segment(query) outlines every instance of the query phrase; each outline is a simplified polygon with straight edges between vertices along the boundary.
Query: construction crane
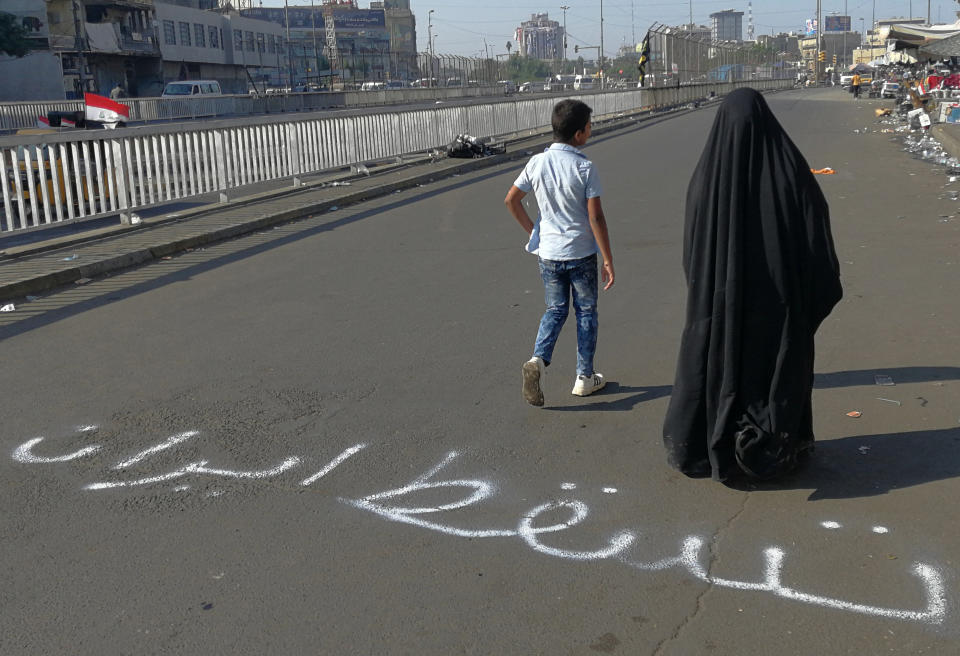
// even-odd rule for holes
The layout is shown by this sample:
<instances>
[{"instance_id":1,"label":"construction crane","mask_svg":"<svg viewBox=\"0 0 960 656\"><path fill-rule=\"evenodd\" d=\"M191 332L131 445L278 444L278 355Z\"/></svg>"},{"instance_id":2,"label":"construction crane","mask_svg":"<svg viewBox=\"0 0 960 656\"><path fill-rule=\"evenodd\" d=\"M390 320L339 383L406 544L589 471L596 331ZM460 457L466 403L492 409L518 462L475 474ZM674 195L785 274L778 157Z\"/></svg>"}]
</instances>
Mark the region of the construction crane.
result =
<instances>
[{"instance_id":1,"label":"construction crane","mask_svg":"<svg viewBox=\"0 0 960 656\"><path fill-rule=\"evenodd\" d=\"M341 69L342 64L338 46L334 12L336 8L344 7L351 8L356 8L355 0L325 0L322 6L322 11L324 19L325 33L325 40L330 66L331 82L335 70Z\"/></svg>"}]
</instances>

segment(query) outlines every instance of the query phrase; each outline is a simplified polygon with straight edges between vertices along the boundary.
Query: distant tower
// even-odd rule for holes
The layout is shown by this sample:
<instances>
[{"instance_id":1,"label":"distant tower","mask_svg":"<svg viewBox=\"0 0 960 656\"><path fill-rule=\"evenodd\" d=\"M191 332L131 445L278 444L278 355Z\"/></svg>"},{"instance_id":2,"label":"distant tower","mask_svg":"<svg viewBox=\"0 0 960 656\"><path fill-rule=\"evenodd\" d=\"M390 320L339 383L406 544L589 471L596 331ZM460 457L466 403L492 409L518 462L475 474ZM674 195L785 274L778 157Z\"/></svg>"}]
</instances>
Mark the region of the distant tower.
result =
<instances>
[{"instance_id":1,"label":"distant tower","mask_svg":"<svg viewBox=\"0 0 960 656\"><path fill-rule=\"evenodd\" d=\"M754 39L754 25L752 13L752 2L748 2L748 27L747 40L752 42Z\"/></svg>"}]
</instances>

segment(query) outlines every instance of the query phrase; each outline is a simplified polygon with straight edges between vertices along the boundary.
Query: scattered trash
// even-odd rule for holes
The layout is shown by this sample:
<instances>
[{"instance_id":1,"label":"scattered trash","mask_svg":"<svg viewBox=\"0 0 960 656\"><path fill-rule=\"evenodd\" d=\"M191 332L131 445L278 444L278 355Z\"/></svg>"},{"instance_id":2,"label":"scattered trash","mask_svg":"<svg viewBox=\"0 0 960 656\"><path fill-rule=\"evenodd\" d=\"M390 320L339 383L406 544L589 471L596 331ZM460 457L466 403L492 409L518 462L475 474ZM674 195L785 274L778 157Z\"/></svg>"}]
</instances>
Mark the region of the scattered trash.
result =
<instances>
[{"instance_id":1,"label":"scattered trash","mask_svg":"<svg viewBox=\"0 0 960 656\"><path fill-rule=\"evenodd\" d=\"M160 259L165 260L172 260L172 257L170 256L164 256Z\"/></svg>"},{"instance_id":2,"label":"scattered trash","mask_svg":"<svg viewBox=\"0 0 960 656\"><path fill-rule=\"evenodd\" d=\"M846 416L853 418L858 418L862 416L862 412L854 410L846 413Z\"/></svg>"},{"instance_id":3,"label":"scattered trash","mask_svg":"<svg viewBox=\"0 0 960 656\"><path fill-rule=\"evenodd\" d=\"M354 166L356 173L361 174L368 176L371 174L367 166L361 163Z\"/></svg>"},{"instance_id":4,"label":"scattered trash","mask_svg":"<svg viewBox=\"0 0 960 656\"><path fill-rule=\"evenodd\" d=\"M3 305L0 309L0 312L12 312L16 310L16 308L14 304L11 303Z\"/></svg>"},{"instance_id":5,"label":"scattered trash","mask_svg":"<svg viewBox=\"0 0 960 656\"><path fill-rule=\"evenodd\" d=\"M817 174L827 175L831 175L836 174L835 170L829 167L818 169L810 169L812 173Z\"/></svg>"},{"instance_id":6,"label":"scattered trash","mask_svg":"<svg viewBox=\"0 0 960 656\"><path fill-rule=\"evenodd\" d=\"M335 206L331 206L328 211L332 212L337 210L339 209L338 206L334 205Z\"/></svg>"},{"instance_id":7,"label":"scattered trash","mask_svg":"<svg viewBox=\"0 0 960 656\"><path fill-rule=\"evenodd\" d=\"M73 254L69 256L62 259L62 261L72 261L77 259L79 255Z\"/></svg>"},{"instance_id":8,"label":"scattered trash","mask_svg":"<svg viewBox=\"0 0 960 656\"><path fill-rule=\"evenodd\" d=\"M133 225L138 225L140 224L142 220L140 216L139 215L134 213L130 215L130 224Z\"/></svg>"},{"instance_id":9,"label":"scattered trash","mask_svg":"<svg viewBox=\"0 0 960 656\"><path fill-rule=\"evenodd\" d=\"M38 300L39 300L40 297L29 295L28 296L27 294L26 299L28 302L32 302Z\"/></svg>"},{"instance_id":10,"label":"scattered trash","mask_svg":"<svg viewBox=\"0 0 960 656\"><path fill-rule=\"evenodd\" d=\"M865 455L872 448L869 446L861 446L857 448L861 454Z\"/></svg>"},{"instance_id":11,"label":"scattered trash","mask_svg":"<svg viewBox=\"0 0 960 656\"><path fill-rule=\"evenodd\" d=\"M874 110L876 117L888 116L892 114L892 110L888 108L878 108Z\"/></svg>"},{"instance_id":12,"label":"scattered trash","mask_svg":"<svg viewBox=\"0 0 960 656\"><path fill-rule=\"evenodd\" d=\"M885 398L881 397L874 397L878 400L890 403L895 404L898 406L902 405L900 401Z\"/></svg>"},{"instance_id":13,"label":"scattered trash","mask_svg":"<svg viewBox=\"0 0 960 656\"><path fill-rule=\"evenodd\" d=\"M77 285L85 285L93 281L89 278L80 278L75 281L76 286Z\"/></svg>"},{"instance_id":14,"label":"scattered trash","mask_svg":"<svg viewBox=\"0 0 960 656\"><path fill-rule=\"evenodd\" d=\"M891 376L886 375L875 375L875 384L883 386L891 386L896 385Z\"/></svg>"},{"instance_id":15,"label":"scattered trash","mask_svg":"<svg viewBox=\"0 0 960 656\"><path fill-rule=\"evenodd\" d=\"M337 187L342 186L351 186L350 182L339 181L329 182L329 186Z\"/></svg>"}]
</instances>

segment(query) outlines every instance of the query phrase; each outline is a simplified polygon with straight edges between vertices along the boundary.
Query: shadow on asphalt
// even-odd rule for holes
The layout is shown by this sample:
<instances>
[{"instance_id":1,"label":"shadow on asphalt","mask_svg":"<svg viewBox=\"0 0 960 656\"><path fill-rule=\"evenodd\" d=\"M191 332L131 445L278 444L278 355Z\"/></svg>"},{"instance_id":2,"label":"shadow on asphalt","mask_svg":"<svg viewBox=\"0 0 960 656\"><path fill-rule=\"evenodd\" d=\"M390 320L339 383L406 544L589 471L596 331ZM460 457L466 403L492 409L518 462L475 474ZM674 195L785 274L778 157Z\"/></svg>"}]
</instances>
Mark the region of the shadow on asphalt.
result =
<instances>
[{"instance_id":1,"label":"shadow on asphalt","mask_svg":"<svg viewBox=\"0 0 960 656\"><path fill-rule=\"evenodd\" d=\"M807 500L844 499L882 495L892 491L960 476L960 427L936 430L857 436L817 442L813 456L798 471L776 482L751 484L749 490L813 489Z\"/></svg>"},{"instance_id":2,"label":"shadow on asphalt","mask_svg":"<svg viewBox=\"0 0 960 656\"><path fill-rule=\"evenodd\" d=\"M631 410L640 403L670 396L672 390L672 386L631 387L622 385L615 381L608 381L606 387L591 398L593 402L583 405L557 406L548 406L543 409L561 412L604 411L627 411ZM616 399L604 400L605 396L628 393L632 396Z\"/></svg>"},{"instance_id":3,"label":"shadow on asphalt","mask_svg":"<svg viewBox=\"0 0 960 656\"><path fill-rule=\"evenodd\" d=\"M440 195L477 182L503 175L505 171L498 167L487 173L464 180L457 178L439 181L429 189L418 190L414 194L368 210L351 213L349 207L338 210L336 214L350 213L337 219L312 226L308 224L332 215L328 213L294 220L279 227L294 231L279 234L266 240L258 240L252 245L245 247L259 233L251 233L207 246L205 250L182 253L163 263L162 268L156 260L136 268L118 272L112 276L98 277L90 284L82 288L86 293L82 300L71 302L67 299L70 291L78 289L72 285L49 290L39 300L56 302L58 294L65 293L63 304L25 317L0 327L0 341L52 324L69 317L175 283L187 281L195 276L289 244ZM124 276L134 271L149 272L149 277L124 285ZM222 255L216 255L217 250L236 248ZM31 302L22 306L25 312L31 312ZM203 261L193 262L196 257L204 257ZM181 261L190 263L177 266ZM514 162L518 168L521 163Z\"/></svg>"},{"instance_id":4,"label":"shadow on asphalt","mask_svg":"<svg viewBox=\"0 0 960 656\"><path fill-rule=\"evenodd\" d=\"M866 370L844 371L822 374L814 374L814 389L876 385L874 376L879 375L890 376L895 384L903 384L929 382L940 380L960 380L960 367L944 366L925 367L921 366L901 367L889 369L882 368Z\"/></svg>"}]
</instances>

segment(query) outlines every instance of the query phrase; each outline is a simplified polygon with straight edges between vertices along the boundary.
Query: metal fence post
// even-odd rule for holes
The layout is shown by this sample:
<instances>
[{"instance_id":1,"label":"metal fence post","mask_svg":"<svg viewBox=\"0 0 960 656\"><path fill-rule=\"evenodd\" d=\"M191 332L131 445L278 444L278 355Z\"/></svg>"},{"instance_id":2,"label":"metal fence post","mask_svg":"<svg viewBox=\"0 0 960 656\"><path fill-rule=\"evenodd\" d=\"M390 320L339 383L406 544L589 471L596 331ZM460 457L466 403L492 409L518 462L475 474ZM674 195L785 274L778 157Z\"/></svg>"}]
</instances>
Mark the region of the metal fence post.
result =
<instances>
[{"instance_id":1,"label":"metal fence post","mask_svg":"<svg viewBox=\"0 0 960 656\"><path fill-rule=\"evenodd\" d=\"M120 220L122 224L131 225L131 218L128 183L127 178L129 173L124 157L123 146L120 139L114 139L110 142L114 170L107 173L115 179L116 206L120 211Z\"/></svg>"}]
</instances>

